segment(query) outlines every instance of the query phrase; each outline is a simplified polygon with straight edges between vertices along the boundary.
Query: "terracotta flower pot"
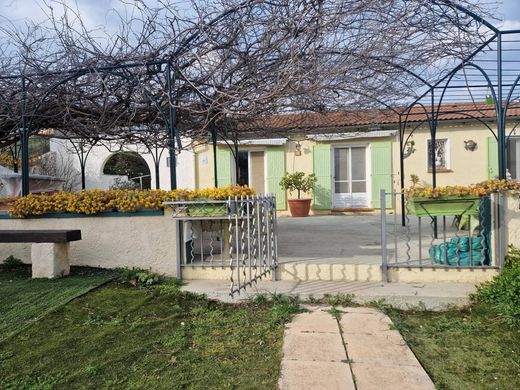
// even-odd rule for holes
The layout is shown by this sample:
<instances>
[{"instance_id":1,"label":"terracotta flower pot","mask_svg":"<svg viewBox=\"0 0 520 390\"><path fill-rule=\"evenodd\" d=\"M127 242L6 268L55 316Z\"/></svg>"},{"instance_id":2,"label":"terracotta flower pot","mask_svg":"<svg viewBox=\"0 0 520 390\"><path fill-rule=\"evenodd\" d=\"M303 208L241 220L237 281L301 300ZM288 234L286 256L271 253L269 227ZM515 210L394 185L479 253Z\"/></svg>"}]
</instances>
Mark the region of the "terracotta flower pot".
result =
<instances>
[{"instance_id":1,"label":"terracotta flower pot","mask_svg":"<svg viewBox=\"0 0 520 390\"><path fill-rule=\"evenodd\" d=\"M311 199L290 199L288 201L290 212L293 217L307 217L309 214L311 202Z\"/></svg>"}]
</instances>

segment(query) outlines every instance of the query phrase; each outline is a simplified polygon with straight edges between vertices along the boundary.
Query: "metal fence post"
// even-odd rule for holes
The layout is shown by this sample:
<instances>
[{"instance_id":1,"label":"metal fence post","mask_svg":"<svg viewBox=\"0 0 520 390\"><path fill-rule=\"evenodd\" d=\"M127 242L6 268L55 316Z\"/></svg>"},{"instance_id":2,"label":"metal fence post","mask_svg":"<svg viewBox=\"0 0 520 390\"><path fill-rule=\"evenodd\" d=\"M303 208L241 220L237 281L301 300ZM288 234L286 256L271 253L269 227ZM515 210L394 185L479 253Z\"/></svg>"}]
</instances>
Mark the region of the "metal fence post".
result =
<instances>
[{"instance_id":1,"label":"metal fence post","mask_svg":"<svg viewBox=\"0 0 520 390\"><path fill-rule=\"evenodd\" d=\"M272 273L272 281L276 281L277 280L278 258L278 245L277 234L278 236L277 227L277 216L276 201L276 197L274 193L272 196L272 206L273 220L274 242L274 265Z\"/></svg>"},{"instance_id":2,"label":"metal fence post","mask_svg":"<svg viewBox=\"0 0 520 390\"><path fill-rule=\"evenodd\" d=\"M497 215L498 229L498 265L501 270L504 265L505 257L507 253L506 241L505 222L506 215L505 214L505 204L506 198L502 192L498 192L498 211Z\"/></svg>"},{"instance_id":3,"label":"metal fence post","mask_svg":"<svg viewBox=\"0 0 520 390\"><path fill-rule=\"evenodd\" d=\"M181 261L182 261L184 241L184 236L182 227L183 223L181 220L176 220L176 239L177 243L176 248L176 276L178 279L182 279Z\"/></svg>"},{"instance_id":4,"label":"metal fence post","mask_svg":"<svg viewBox=\"0 0 520 390\"><path fill-rule=\"evenodd\" d=\"M382 271L383 281L385 284L388 283L388 271L387 244L386 207L386 193L385 189L381 189L380 192L381 221L381 244L382 266Z\"/></svg>"}]
</instances>

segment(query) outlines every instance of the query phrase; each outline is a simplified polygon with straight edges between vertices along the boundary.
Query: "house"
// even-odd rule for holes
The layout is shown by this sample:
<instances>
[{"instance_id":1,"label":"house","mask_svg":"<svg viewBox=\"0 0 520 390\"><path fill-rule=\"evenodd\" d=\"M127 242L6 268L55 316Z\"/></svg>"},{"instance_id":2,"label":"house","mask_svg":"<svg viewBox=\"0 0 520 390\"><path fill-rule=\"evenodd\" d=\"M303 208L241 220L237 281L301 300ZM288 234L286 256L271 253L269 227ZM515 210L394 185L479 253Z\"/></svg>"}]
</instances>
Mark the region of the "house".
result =
<instances>
[{"instance_id":1,"label":"house","mask_svg":"<svg viewBox=\"0 0 520 390\"><path fill-rule=\"evenodd\" d=\"M225 186L233 183L250 185L258 191L277 194L277 209L286 210L287 194L277 185L284 174L299 171L316 174L318 180L312 206L314 213L326 213L332 210L357 209L375 209L380 207L380 189L399 191L401 187L400 174L401 170L400 133L402 137L402 153L406 186L411 185L410 174L418 175L421 184L432 184L432 168L428 153L431 143L430 126L423 108L417 107L411 110L409 115L400 116L391 110L376 109L347 112L278 115L267 118L241 131L236 161L232 142L219 142L214 157L212 145L208 144L195 148L195 187L200 188L214 185L215 161L218 186ZM498 176L498 151L496 138L492 131L496 132L495 112L493 104L452 104L442 106L439 112L436 131L435 160L437 186L475 183ZM520 117L520 108L514 106L508 110L506 129L510 137L507 148L509 173L512 178L520 178L520 135L516 138L516 126Z\"/></svg>"},{"instance_id":2,"label":"house","mask_svg":"<svg viewBox=\"0 0 520 390\"><path fill-rule=\"evenodd\" d=\"M96 145L87 150L88 156L85 161L85 169L86 189L107 189L114 185L116 179L133 180L140 188L163 189L170 189L170 162L168 150L163 148L156 151L156 156L142 146L135 144L129 144L121 148L117 146L103 145ZM81 170L80 161L77 151L71 141L58 138L49 138L49 152L57 156L56 161L59 172L66 175L67 173L64 167L71 165L78 176ZM115 174L107 173L106 167L110 159L123 151L133 153L141 159L144 170L142 175L131 177ZM194 154L188 146L177 155L176 166L178 188L195 188L194 173ZM81 181L76 180L75 191L81 185ZM157 180L156 162L159 175Z\"/></svg>"}]
</instances>

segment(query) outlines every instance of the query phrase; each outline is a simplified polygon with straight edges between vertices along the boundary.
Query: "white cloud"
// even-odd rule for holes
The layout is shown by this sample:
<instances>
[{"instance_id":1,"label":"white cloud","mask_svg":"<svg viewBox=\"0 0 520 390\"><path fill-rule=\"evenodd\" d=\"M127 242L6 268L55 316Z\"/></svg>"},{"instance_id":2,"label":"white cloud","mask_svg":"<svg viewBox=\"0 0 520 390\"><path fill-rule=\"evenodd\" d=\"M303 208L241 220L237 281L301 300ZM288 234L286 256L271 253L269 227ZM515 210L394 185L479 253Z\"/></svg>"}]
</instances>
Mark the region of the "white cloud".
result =
<instances>
[{"instance_id":1,"label":"white cloud","mask_svg":"<svg viewBox=\"0 0 520 390\"><path fill-rule=\"evenodd\" d=\"M65 0L65 4L75 11L78 11L84 24L90 29L98 28L104 26L110 26L117 18L116 11L123 15L131 13L132 6L130 2L123 2L119 0ZM64 14L62 5L58 2L39 0L0 0L0 23L6 23L23 24L28 21L39 23L46 22L50 11L46 3L52 6L54 14L59 17Z\"/></svg>"},{"instance_id":2,"label":"white cloud","mask_svg":"<svg viewBox=\"0 0 520 390\"><path fill-rule=\"evenodd\" d=\"M505 20L501 23L497 24L498 27L503 30L513 30L520 29L520 20Z\"/></svg>"}]
</instances>

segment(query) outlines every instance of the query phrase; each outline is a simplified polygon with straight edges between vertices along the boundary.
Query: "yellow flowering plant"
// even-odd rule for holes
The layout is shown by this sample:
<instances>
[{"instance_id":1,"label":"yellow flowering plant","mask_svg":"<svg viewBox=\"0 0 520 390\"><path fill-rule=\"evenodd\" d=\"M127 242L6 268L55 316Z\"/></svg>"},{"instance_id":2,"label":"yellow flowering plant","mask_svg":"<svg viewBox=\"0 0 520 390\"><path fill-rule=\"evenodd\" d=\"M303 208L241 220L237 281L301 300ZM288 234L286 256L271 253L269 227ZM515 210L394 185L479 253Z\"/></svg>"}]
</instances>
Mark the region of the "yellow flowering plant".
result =
<instances>
[{"instance_id":1,"label":"yellow flowering plant","mask_svg":"<svg viewBox=\"0 0 520 390\"><path fill-rule=\"evenodd\" d=\"M506 191L516 192L520 192L520 182L515 180L493 179L469 186L460 186L462 185L438 187L434 188L430 187L413 186L404 190L404 191L409 198L429 198L434 199L441 198L464 197L483 197L496 192L508 192Z\"/></svg>"},{"instance_id":2,"label":"yellow flowering plant","mask_svg":"<svg viewBox=\"0 0 520 390\"><path fill-rule=\"evenodd\" d=\"M33 194L8 200L9 212L14 217L22 218L34 215L41 215L49 213L75 213L92 215L104 212L135 212L141 210L161 210L165 201L194 200L225 200L229 198L250 196L254 195L254 191L246 186L231 186L224 188L212 188L196 190L179 189L171 191L155 190L87 190L76 193L59 192L50 194Z\"/></svg>"}]
</instances>

